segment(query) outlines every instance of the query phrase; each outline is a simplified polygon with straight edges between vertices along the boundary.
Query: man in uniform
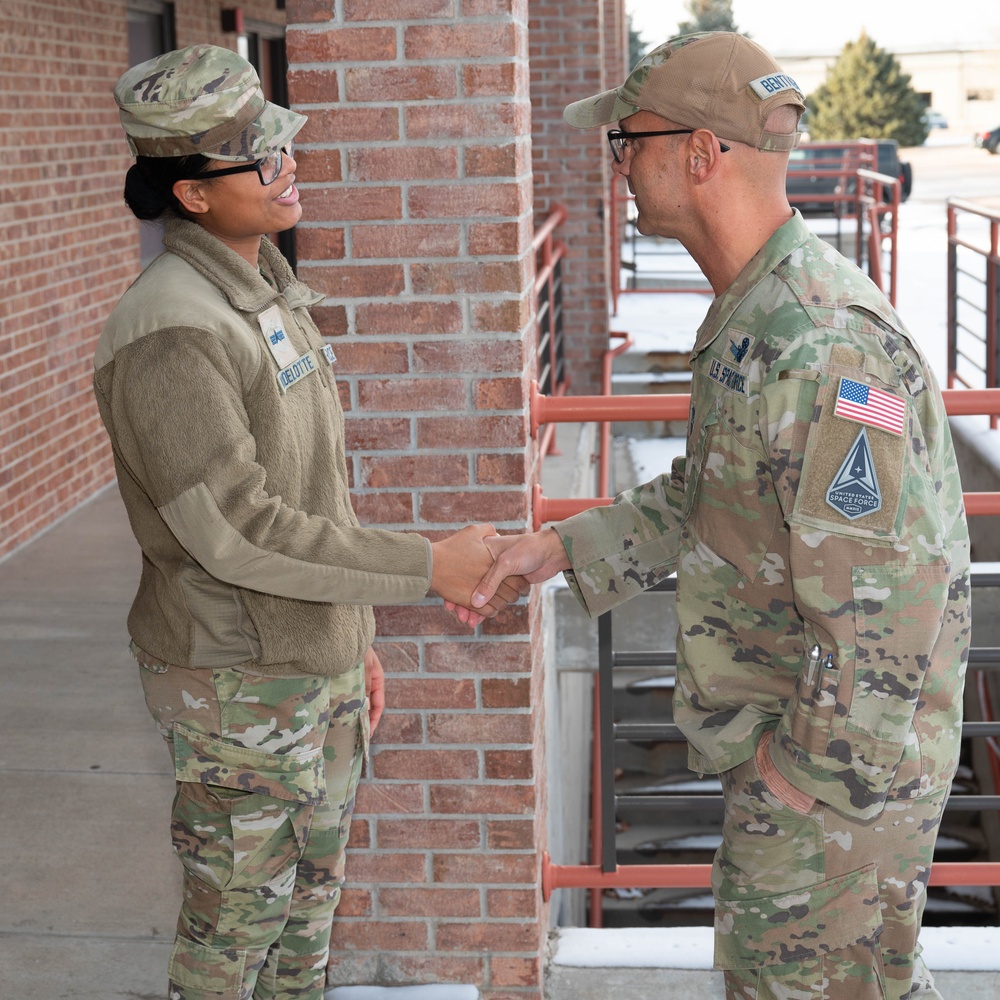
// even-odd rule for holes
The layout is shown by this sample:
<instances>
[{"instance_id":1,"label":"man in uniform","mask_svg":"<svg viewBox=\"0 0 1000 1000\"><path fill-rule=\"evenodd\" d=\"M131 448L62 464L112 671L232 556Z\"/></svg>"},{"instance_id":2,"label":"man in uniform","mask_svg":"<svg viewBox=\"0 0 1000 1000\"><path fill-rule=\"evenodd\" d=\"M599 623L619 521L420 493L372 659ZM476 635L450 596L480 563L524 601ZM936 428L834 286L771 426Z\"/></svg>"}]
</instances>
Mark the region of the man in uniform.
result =
<instances>
[{"instance_id":1,"label":"man in uniform","mask_svg":"<svg viewBox=\"0 0 1000 1000\"><path fill-rule=\"evenodd\" d=\"M600 615L676 571L679 622L675 717L689 741L691 769L721 775L726 806L722 844L715 859L716 959L732 1000L938 997L917 941L937 828L957 762L969 628L969 549L959 476L940 393L926 361L886 299L862 273L809 231L785 197L784 176L804 103L800 89L757 44L733 33L701 33L671 39L644 57L621 87L567 107L567 123L580 128L619 123L609 134L615 164L635 196L640 233L680 239L710 281L716 295L694 345L691 411L686 456L655 480L539 533L486 541L498 558L473 601L485 601L501 578L522 572L534 583L562 571L589 614Z\"/></svg>"}]
</instances>

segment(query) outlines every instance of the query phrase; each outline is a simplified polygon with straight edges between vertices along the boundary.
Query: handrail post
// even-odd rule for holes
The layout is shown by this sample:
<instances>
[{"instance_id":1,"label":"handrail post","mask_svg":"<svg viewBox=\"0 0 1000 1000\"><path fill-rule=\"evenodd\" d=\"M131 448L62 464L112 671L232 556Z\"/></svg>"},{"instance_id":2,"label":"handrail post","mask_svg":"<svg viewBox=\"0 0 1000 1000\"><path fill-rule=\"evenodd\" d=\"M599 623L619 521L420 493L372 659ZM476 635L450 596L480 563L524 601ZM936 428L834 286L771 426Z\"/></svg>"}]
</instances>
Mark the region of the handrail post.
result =
<instances>
[{"instance_id":1,"label":"handrail post","mask_svg":"<svg viewBox=\"0 0 1000 1000\"><path fill-rule=\"evenodd\" d=\"M618 174L613 174L610 187L609 208L611 249L610 258L610 276L612 307L612 314L617 315L621 266L621 242L618 229L619 223L618 193L619 189Z\"/></svg>"},{"instance_id":2,"label":"handrail post","mask_svg":"<svg viewBox=\"0 0 1000 1000\"><path fill-rule=\"evenodd\" d=\"M990 226L990 252L986 262L986 331L987 365L986 378L987 386L996 386L1000 360L997 353L1000 348L998 341L998 326L1000 322L1000 280L998 280L998 267L1000 267L1000 247L998 243L1000 231L1000 219L993 217ZM998 423L997 414L992 414L990 422L991 429L997 429Z\"/></svg>"}]
</instances>

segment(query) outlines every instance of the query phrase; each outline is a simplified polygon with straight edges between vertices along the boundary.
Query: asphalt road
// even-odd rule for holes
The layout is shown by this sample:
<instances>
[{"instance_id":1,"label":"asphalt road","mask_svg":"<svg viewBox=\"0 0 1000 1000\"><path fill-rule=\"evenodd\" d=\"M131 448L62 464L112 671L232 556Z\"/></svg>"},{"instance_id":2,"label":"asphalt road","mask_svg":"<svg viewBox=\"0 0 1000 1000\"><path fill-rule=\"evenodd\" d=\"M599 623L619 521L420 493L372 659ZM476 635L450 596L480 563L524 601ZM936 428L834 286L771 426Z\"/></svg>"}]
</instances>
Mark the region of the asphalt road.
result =
<instances>
[{"instance_id":1,"label":"asphalt road","mask_svg":"<svg viewBox=\"0 0 1000 1000\"><path fill-rule=\"evenodd\" d=\"M963 135L951 130L939 130L932 134L924 146L901 149L899 157L912 163L914 174L913 190L907 205L939 205L942 210L947 197L961 198L985 203L1000 209L1000 155L994 155L973 146L971 134Z\"/></svg>"}]
</instances>

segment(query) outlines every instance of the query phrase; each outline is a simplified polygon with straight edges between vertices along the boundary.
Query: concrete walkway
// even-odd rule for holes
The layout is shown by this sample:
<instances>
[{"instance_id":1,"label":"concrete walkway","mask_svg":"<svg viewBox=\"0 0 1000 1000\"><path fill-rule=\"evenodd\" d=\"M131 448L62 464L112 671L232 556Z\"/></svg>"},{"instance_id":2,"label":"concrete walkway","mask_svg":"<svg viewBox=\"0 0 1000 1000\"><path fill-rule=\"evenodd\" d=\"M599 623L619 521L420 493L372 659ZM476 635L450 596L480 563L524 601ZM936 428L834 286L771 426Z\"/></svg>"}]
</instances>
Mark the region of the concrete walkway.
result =
<instances>
[{"instance_id":1,"label":"concrete walkway","mask_svg":"<svg viewBox=\"0 0 1000 1000\"><path fill-rule=\"evenodd\" d=\"M0 901L0 996L7 1000L146 1000L165 996L167 963L179 901L179 870L169 842L169 813L174 783L168 754L145 709L135 665L127 651L126 616L139 575L139 556L116 488L110 488L0 564Z\"/></svg>"}]
</instances>

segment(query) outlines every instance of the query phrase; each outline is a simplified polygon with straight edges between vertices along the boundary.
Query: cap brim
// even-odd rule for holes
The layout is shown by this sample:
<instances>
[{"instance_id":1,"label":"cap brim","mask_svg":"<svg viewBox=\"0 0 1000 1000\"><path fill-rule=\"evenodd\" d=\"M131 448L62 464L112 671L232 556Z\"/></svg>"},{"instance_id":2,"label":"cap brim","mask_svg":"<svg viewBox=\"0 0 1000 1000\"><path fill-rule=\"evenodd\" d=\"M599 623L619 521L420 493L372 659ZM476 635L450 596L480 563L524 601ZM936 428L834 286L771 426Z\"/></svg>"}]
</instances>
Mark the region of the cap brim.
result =
<instances>
[{"instance_id":1,"label":"cap brim","mask_svg":"<svg viewBox=\"0 0 1000 1000\"><path fill-rule=\"evenodd\" d=\"M637 112L639 108L622 100L617 88L580 101L574 102L567 106L563 113L564 120L572 127L583 129L615 123Z\"/></svg>"},{"instance_id":2,"label":"cap brim","mask_svg":"<svg viewBox=\"0 0 1000 1000\"><path fill-rule=\"evenodd\" d=\"M270 151L284 147L300 130L307 120L306 116L266 101L264 108L257 117L244 131L241 137L227 144L229 148L237 147L241 150L238 154L234 153L208 152L203 153L206 157L217 160L238 162L260 158Z\"/></svg>"}]
</instances>

